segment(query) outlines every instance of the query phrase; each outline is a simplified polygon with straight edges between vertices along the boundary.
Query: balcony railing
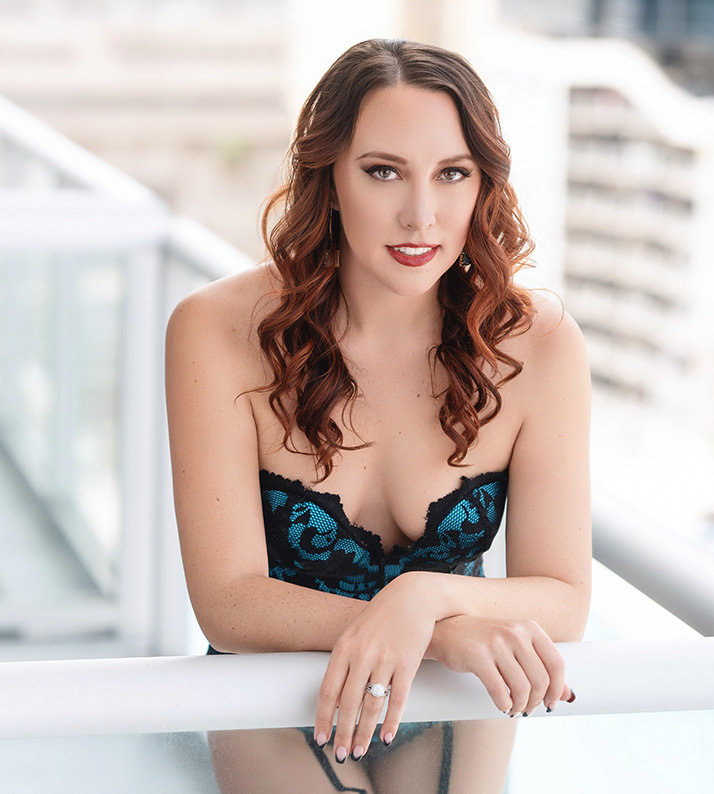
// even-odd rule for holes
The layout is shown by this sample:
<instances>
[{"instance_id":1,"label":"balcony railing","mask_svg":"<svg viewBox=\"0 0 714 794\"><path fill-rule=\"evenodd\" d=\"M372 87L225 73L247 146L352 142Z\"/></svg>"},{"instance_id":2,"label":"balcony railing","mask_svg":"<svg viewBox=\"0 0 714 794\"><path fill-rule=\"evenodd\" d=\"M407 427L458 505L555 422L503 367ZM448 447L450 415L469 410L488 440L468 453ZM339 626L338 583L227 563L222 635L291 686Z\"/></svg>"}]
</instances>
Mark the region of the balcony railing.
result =
<instances>
[{"instance_id":1,"label":"balcony railing","mask_svg":"<svg viewBox=\"0 0 714 794\"><path fill-rule=\"evenodd\" d=\"M304 652L229 656L169 657L5 663L0 681L0 738L46 737L257 729L307 726L313 724L318 690L329 654ZM549 715L541 706L531 715L544 717L649 712L714 710L714 637L672 641L562 643L558 646L565 660L569 683L578 695L574 704L561 704ZM437 662L424 662L416 676L403 717L403 722L492 719L503 718L477 677L449 671Z\"/></svg>"},{"instance_id":2,"label":"balcony railing","mask_svg":"<svg viewBox=\"0 0 714 794\"><path fill-rule=\"evenodd\" d=\"M179 298L200 284L247 266L250 260L200 226L170 215L161 202L149 191L45 127L9 103L0 100L0 377L4 386L0 398L0 461L4 474L15 482L15 510L1 523L5 548L14 548L17 573L0 592L0 654L24 657L138 654L180 652L185 646L186 605L170 497L162 381L164 328L169 313ZM43 575L46 558L67 569L53 579Z\"/></svg>"}]
</instances>

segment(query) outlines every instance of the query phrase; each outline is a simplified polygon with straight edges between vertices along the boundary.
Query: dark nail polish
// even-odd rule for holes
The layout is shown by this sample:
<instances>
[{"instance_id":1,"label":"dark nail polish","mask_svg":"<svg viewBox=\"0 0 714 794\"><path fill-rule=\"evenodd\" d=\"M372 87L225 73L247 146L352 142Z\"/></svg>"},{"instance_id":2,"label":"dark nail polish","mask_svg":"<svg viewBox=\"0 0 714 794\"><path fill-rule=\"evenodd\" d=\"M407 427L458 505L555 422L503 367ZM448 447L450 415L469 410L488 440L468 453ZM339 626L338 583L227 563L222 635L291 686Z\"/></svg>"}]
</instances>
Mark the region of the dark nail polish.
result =
<instances>
[{"instance_id":1,"label":"dark nail polish","mask_svg":"<svg viewBox=\"0 0 714 794\"><path fill-rule=\"evenodd\" d=\"M546 707L546 713L552 713L553 710L549 707Z\"/></svg>"},{"instance_id":2,"label":"dark nail polish","mask_svg":"<svg viewBox=\"0 0 714 794\"><path fill-rule=\"evenodd\" d=\"M526 712L523 712L522 715L524 717L526 717L530 715Z\"/></svg>"},{"instance_id":3,"label":"dark nail polish","mask_svg":"<svg viewBox=\"0 0 714 794\"><path fill-rule=\"evenodd\" d=\"M393 740L393 736L391 733L387 733L383 739L384 740L382 740L385 746L390 746Z\"/></svg>"},{"instance_id":4,"label":"dark nail polish","mask_svg":"<svg viewBox=\"0 0 714 794\"><path fill-rule=\"evenodd\" d=\"M335 752L335 758L336 762L340 764L344 764L346 760L347 756L347 750L343 747L339 747Z\"/></svg>"},{"instance_id":5,"label":"dark nail polish","mask_svg":"<svg viewBox=\"0 0 714 794\"><path fill-rule=\"evenodd\" d=\"M515 714L509 714L509 715L510 718L514 718L515 716Z\"/></svg>"},{"instance_id":6,"label":"dark nail polish","mask_svg":"<svg viewBox=\"0 0 714 794\"><path fill-rule=\"evenodd\" d=\"M576 699L576 695L574 691L572 689L571 691L571 695L566 702L571 703L575 701Z\"/></svg>"}]
</instances>

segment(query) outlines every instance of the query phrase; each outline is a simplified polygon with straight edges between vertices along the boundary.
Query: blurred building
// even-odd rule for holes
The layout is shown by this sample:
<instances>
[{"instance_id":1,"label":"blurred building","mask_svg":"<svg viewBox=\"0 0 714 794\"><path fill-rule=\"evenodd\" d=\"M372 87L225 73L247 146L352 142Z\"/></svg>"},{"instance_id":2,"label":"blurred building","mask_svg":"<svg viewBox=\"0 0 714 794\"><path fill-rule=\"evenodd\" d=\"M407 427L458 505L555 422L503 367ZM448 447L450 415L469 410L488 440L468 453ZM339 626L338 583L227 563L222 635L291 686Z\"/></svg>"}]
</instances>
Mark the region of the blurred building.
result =
<instances>
[{"instance_id":1,"label":"blurred building","mask_svg":"<svg viewBox=\"0 0 714 794\"><path fill-rule=\"evenodd\" d=\"M714 206L701 170L711 170L711 140L696 141L697 133L682 116L666 130L646 110L639 98L649 87L633 92L626 79L618 86L604 80L601 85L573 87L570 92L566 234L564 269L566 299L589 341L593 378L599 387L619 392L623 397L643 403L666 402L673 411L686 412L692 393L712 393L711 384L695 382L702 373L697 367L698 337L714 338L709 308L701 303L701 294L712 294L714 273L705 234L714 218Z\"/></svg>"},{"instance_id":2,"label":"blurred building","mask_svg":"<svg viewBox=\"0 0 714 794\"><path fill-rule=\"evenodd\" d=\"M696 94L714 94L714 3L709 0L565 0L544 0L534 3L523 0L502 0L501 7L505 21L550 35L592 37L617 37L629 39L652 55L674 80Z\"/></svg>"},{"instance_id":3,"label":"blurred building","mask_svg":"<svg viewBox=\"0 0 714 794\"><path fill-rule=\"evenodd\" d=\"M501 110L505 136L513 148L513 180L537 243L535 282L555 289L584 331L590 355L594 387L593 482L679 532L702 538L708 533L704 516L712 513L711 479L714 475L714 319L710 306L714 277L711 231L714 221L714 106L711 99L695 96L678 87L642 49L623 40L546 37L500 27L480 53L469 53L473 60L481 58L482 70Z\"/></svg>"},{"instance_id":4,"label":"blurred building","mask_svg":"<svg viewBox=\"0 0 714 794\"><path fill-rule=\"evenodd\" d=\"M286 31L280 3L230 0L197 3L166 0L115 3L48 0L18 3L0 0L0 93L72 139L153 189L178 212L196 218L256 258L264 256L258 232L258 206L274 188L281 160L288 145L292 122L285 99L286 69Z\"/></svg>"}]
</instances>

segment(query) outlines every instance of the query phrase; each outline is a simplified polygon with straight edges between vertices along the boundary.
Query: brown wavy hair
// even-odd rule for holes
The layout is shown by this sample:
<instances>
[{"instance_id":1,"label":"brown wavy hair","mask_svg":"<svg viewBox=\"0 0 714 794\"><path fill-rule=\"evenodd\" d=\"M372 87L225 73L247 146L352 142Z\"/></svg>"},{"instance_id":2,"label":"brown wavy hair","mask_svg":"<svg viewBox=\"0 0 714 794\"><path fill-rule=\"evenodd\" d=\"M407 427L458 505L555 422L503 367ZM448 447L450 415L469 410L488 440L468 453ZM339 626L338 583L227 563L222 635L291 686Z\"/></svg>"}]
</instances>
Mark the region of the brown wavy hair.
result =
<instances>
[{"instance_id":1,"label":"brown wavy hair","mask_svg":"<svg viewBox=\"0 0 714 794\"><path fill-rule=\"evenodd\" d=\"M444 369L447 381L439 413L441 427L456 448L448 458L449 465L459 466L478 437L480 427L497 416L502 404L499 387L519 374L523 365L497 347L508 335L528 329L533 308L527 291L514 284L513 274L526 263L533 247L513 190L508 182L511 152L501 136L498 114L489 92L468 62L457 54L440 48L401 40L369 40L351 47L328 69L303 106L288 155L286 183L268 199L262 218L262 235L281 278L277 307L258 324L259 342L273 373L273 381L262 389L269 392L269 404L284 428L283 446L297 453L291 436L297 427L307 437L322 481L332 472L334 454L339 450L356 449L367 445L347 446L333 414L340 408L343 423L358 396L358 387L347 366L334 333L334 320L341 301L339 271L331 266L333 234L339 241L339 213L331 209L333 163L350 144L361 104L369 91L403 83L450 94L457 108L465 140L481 171L481 184L465 249L474 264L468 272L456 265L442 277L438 293L443 315L441 341L430 353L433 381L437 361ZM499 363L511 371L494 382ZM270 219L281 209L281 216L270 229Z\"/></svg>"}]
</instances>

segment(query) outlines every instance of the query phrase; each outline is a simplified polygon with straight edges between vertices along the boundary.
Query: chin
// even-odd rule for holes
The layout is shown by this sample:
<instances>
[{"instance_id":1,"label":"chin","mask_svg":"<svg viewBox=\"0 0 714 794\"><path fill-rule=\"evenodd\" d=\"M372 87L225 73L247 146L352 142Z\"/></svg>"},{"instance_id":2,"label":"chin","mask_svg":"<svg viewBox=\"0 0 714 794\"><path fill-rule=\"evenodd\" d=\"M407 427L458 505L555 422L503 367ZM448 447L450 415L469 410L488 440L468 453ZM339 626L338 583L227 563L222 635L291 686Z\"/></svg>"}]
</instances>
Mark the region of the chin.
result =
<instances>
[{"instance_id":1,"label":"chin","mask_svg":"<svg viewBox=\"0 0 714 794\"><path fill-rule=\"evenodd\" d=\"M428 294L436 290L441 277L436 279L420 280L410 284L406 284L402 283L393 285L392 291L401 297L406 298L417 298Z\"/></svg>"}]
</instances>

